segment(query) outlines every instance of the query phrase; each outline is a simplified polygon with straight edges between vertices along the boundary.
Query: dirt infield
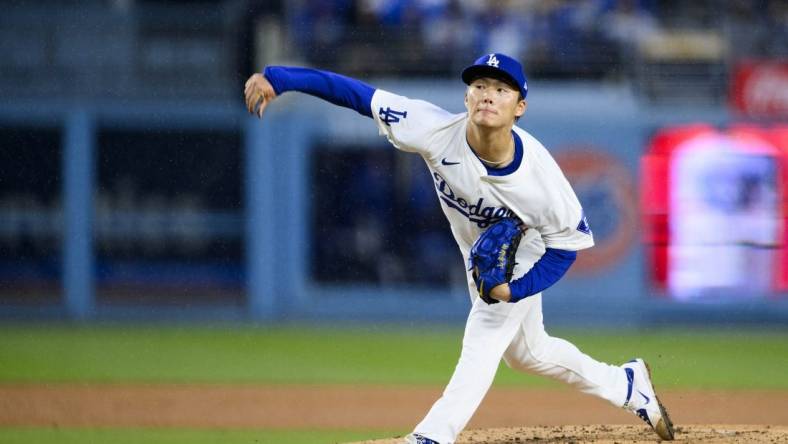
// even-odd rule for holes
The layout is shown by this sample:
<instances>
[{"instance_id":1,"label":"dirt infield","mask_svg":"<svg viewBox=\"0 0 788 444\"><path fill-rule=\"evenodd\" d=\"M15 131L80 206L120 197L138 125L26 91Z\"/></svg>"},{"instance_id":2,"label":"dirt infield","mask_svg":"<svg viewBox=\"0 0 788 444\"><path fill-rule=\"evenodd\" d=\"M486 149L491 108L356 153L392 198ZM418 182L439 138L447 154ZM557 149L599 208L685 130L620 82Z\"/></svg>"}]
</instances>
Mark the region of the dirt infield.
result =
<instances>
[{"instance_id":1,"label":"dirt infield","mask_svg":"<svg viewBox=\"0 0 788 444\"><path fill-rule=\"evenodd\" d=\"M639 444L660 442L657 437L646 432L640 426L618 425L605 426L599 425L576 425L572 426L503 428L465 431L461 434L456 444L501 444L524 443L550 443ZM720 425L692 425L679 428L676 438L677 442L710 443L788 443L788 427L774 426ZM366 441L350 444L402 444L402 438Z\"/></svg>"},{"instance_id":2,"label":"dirt infield","mask_svg":"<svg viewBox=\"0 0 788 444\"><path fill-rule=\"evenodd\" d=\"M198 385L119 385L50 384L46 385L0 385L0 426L251 428L382 428L407 430L419 421L440 393L440 387L408 387L341 385L322 386ZM459 442L466 443L543 442L656 442L656 436L644 432L645 426L634 416L597 399L566 389L496 388L492 389ZM693 442L788 442L788 391L660 391L660 397L669 408L682 440ZM582 424L624 424L620 426L577 426ZM739 425L691 426L687 424L735 424ZM386 439L375 444L399 442Z\"/></svg>"}]
</instances>

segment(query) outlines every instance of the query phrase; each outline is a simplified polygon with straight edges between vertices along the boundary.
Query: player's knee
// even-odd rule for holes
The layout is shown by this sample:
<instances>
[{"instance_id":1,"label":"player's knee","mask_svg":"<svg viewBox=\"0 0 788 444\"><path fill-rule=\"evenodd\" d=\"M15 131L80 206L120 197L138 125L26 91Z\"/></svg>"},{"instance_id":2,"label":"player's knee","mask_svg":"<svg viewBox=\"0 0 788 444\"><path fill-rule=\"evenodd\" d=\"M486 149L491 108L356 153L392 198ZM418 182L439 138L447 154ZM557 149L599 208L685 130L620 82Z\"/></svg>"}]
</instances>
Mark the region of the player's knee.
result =
<instances>
[{"instance_id":1,"label":"player's knee","mask_svg":"<svg viewBox=\"0 0 788 444\"><path fill-rule=\"evenodd\" d=\"M516 370L526 372L530 371L540 362L532 352L527 341L520 341L515 345L514 345L507 350L503 357L503 359L507 366L513 370Z\"/></svg>"},{"instance_id":2,"label":"player's knee","mask_svg":"<svg viewBox=\"0 0 788 444\"><path fill-rule=\"evenodd\" d=\"M543 365L543 359L539 358L544 355L545 344L550 338L543 329L538 329L515 339L504 355L504 361L508 367L514 370L528 372L536 370Z\"/></svg>"},{"instance_id":3,"label":"player's knee","mask_svg":"<svg viewBox=\"0 0 788 444\"><path fill-rule=\"evenodd\" d=\"M516 357L510 356L504 356L504 361L509 368L513 370L518 371L524 372L529 370L529 361L526 356L520 356Z\"/></svg>"},{"instance_id":4,"label":"player's knee","mask_svg":"<svg viewBox=\"0 0 788 444\"><path fill-rule=\"evenodd\" d=\"M532 359L538 361L540 356L542 356L549 341L550 341L550 337L543 329L539 331L529 335L525 337L526 348L528 352L532 357Z\"/></svg>"},{"instance_id":5,"label":"player's knee","mask_svg":"<svg viewBox=\"0 0 788 444\"><path fill-rule=\"evenodd\" d=\"M539 367L542 362L527 349L524 346L512 353L507 353L504 357L504 361L509 368L517 371L530 372Z\"/></svg>"}]
</instances>

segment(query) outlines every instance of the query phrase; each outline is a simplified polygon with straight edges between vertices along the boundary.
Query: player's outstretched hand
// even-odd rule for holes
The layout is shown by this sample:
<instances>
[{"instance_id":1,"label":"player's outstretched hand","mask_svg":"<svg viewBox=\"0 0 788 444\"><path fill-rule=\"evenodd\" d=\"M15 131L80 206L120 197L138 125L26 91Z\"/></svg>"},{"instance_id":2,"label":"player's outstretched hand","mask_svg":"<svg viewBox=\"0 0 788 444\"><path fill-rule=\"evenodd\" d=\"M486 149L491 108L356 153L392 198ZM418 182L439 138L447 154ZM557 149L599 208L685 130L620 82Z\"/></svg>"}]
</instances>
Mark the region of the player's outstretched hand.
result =
<instances>
[{"instance_id":1,"label":"player's outstretched hand","mask_svg":"<svg viewBox=\"0 0 788 444\"><path fill-rule=\"evenodd\" d=\"M270 101L277 96L270 82L260 73L255 73L246 81L244 94L246 106L249 113L255 114L258 118L262 118L264 110Z\"/></svg>"}]
</instances>

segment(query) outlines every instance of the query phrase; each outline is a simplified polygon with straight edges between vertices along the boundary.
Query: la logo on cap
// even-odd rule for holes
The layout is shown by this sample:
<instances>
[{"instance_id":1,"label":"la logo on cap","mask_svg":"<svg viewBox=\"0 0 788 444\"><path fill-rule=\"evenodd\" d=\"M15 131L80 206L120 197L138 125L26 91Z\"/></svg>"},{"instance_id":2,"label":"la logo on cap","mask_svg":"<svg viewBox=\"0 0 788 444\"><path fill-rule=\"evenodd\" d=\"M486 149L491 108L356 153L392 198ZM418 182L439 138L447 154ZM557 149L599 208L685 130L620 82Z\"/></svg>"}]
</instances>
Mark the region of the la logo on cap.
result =
<instances>
[{"instance_id":1,"label":"la logo on cap","mask_svg":"<svg viewBox=\"0 0 788 444\"><path fill-rule=\"evenodd\" d=\"M489 67L490 66L497 68L499 67L499 61L496 57L494 53L490 54L488 59L486 63Z\"/></svg>"}]
</instances>

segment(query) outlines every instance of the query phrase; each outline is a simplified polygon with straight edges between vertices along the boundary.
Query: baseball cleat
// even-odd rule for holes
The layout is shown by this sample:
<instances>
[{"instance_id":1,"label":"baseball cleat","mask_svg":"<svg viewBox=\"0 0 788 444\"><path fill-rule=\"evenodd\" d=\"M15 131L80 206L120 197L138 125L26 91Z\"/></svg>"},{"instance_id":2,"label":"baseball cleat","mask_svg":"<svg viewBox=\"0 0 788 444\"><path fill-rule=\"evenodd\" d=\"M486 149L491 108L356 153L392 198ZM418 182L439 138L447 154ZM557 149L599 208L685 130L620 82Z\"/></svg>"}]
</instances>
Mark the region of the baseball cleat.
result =
<instances>
[{"instance_id":1,"label":"baseball cleat","mask_svg":"<svg viewBox=\"0 0 788 444\"><path fill-rule=\"evenodd\" d=\"M638 358L630 361L622 365L625 371L628 381L627 397L623 407L630 410L653 428L659 437L664 440L674 440L674 428L667 411L659 400L652 384L649 367L642 359Z\"/></svg>"},{"instance_id":2,"label":"baseball cleat","mask_svg":"<svg viewBox=\"0 0 788 444\"><path fill-rule=\"evenodd\" d=\"M405 440L405 444L439 444L438 442L423 436L424 435L413 433L406 436Z\"/></svg>"}]
</instances>

